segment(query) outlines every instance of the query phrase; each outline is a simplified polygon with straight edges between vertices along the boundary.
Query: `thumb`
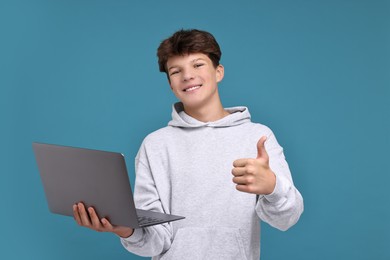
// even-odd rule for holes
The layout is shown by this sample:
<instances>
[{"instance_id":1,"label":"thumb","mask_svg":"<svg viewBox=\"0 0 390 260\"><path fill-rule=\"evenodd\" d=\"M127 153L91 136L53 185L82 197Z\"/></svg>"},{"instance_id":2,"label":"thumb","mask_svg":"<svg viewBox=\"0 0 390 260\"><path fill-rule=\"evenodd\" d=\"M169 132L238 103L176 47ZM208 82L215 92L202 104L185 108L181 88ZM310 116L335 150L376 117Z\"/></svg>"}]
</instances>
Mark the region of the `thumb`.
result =
<instances>
[{"instance_id":1,"label":"thumb","mask_svg":"<svg viewBox=\"0 0 390 260\"><path fill-rule=\"evenodd\" d=\"M268 160L268 153L266 151L264 144L267 139L267 137L266 136L262 136L258 142L257 145L257 159L262 158Z\"/></svg>"}]
</instances>

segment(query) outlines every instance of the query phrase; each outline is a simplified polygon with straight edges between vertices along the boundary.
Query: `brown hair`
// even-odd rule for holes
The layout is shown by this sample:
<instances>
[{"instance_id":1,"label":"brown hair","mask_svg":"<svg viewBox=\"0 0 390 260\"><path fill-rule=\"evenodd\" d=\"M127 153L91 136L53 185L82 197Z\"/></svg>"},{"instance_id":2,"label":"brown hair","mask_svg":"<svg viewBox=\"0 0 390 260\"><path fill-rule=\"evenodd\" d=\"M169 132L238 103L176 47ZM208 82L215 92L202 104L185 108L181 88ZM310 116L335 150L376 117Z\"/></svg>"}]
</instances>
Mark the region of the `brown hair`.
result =
<instances>
[{"instance_id":1,"label":"brown hair","mask_svg":"<svg viewBox=\"0 0 390 260\"><path fill-rule=\"evenodd\" d=\"M215 68L217 67L222 54L219 46L213 35L205 31L197 30L196 29L186 30L181 29L168 38L162 41L157 51L158 60L159 68L160 72L164 72L168 74L166 66L167 62L170 57L180 55L184 55L196 53L202 53L208 56L212 62Z\"/></svg>"}]
</instances>

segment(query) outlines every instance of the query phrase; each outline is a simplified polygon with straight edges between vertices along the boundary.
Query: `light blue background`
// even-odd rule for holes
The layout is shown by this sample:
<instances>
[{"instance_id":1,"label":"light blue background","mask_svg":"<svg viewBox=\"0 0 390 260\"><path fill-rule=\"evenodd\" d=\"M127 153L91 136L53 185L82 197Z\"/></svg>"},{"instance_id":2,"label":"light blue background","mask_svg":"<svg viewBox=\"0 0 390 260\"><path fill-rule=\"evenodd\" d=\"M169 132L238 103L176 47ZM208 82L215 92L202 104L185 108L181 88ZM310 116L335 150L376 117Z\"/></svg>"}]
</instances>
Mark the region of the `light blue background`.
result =
<instances>
[{"instance_id":1,"label":"light blue background","mask_svg":"<svg viewBox=\"0 0 390 260\"><path fill-rule=\"evenodd\" d=\"M331 1L128 1L97 1L1 0L0 5L0 132L0 178L1 212L0 259L142 259L125 251L115 236L79 228L71 218L49 214L31 147L33 140L124 152L127 158L129 173L134 180L134 157L145 135L165 125L170 118L171 106L175 99L168 86L165 75L158 72L156 49L161 40L180 28L199 28L212 32L221 45L226 74L220 88L224 106L247 105L254 120L270 126L284 148L296 185L304 196L305 211L298 224L285 233L262 224L262 259L390 259L389 133L390 129L390 1L335 0Z\"/></svg>"}]
</instances>

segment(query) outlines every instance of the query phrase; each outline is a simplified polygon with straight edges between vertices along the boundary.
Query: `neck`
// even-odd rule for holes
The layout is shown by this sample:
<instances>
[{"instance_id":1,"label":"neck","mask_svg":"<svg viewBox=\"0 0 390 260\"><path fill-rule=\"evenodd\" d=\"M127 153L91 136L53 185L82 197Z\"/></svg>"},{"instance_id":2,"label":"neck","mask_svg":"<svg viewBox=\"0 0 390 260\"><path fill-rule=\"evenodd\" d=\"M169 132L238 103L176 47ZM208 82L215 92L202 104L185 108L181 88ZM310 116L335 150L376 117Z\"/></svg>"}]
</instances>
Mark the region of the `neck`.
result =
<instances>
[{"instance_id":1,"label":"neck","mask_svg":"<svg viewBox=\"0 0 390 260\"><path fill-rule=\"evenodd\" d=\"M189 107L184 105L184 111L190 116L202 122L212 122L221 119L229 114L223 107L221 102L218 98L215 102L210 103L197 107Z\"/></svg>"}]
</instances>

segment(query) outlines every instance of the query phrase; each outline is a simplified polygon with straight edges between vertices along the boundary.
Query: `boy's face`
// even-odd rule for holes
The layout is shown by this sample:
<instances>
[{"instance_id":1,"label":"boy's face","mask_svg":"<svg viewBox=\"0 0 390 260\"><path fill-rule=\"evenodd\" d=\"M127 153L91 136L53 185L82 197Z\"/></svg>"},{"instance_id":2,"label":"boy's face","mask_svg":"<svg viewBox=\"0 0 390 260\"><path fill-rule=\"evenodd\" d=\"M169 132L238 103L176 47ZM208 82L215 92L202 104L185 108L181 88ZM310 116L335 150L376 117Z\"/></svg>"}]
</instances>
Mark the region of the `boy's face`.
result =
<instances>
[{"instance_id":1,"label":"boy's face","mask_svg":"<svg viewBox=\"0 0 390 260\"><path fill-rule=\"evenodd\" d=\"M180 56L174 56L168 59L167 64L167 69L171 88L177 98L188 108L196 108L205 105L209 102L219 101L219 97L217 89L217 83L221 81L224 75L224 69L222 65L219 65L215 68L212 62L206 54L199 53Z\"/></svg>"}]
</instances>

